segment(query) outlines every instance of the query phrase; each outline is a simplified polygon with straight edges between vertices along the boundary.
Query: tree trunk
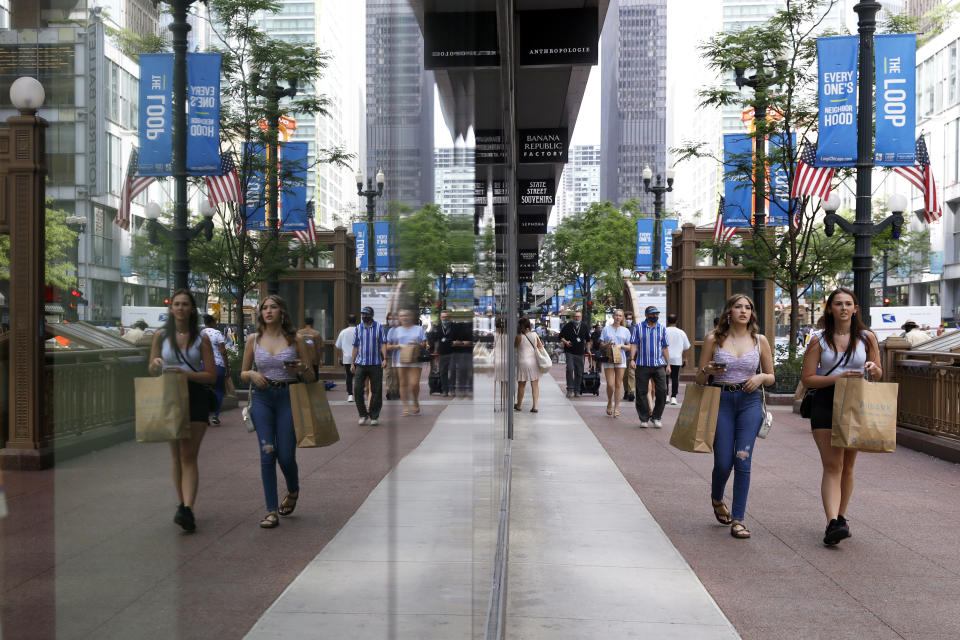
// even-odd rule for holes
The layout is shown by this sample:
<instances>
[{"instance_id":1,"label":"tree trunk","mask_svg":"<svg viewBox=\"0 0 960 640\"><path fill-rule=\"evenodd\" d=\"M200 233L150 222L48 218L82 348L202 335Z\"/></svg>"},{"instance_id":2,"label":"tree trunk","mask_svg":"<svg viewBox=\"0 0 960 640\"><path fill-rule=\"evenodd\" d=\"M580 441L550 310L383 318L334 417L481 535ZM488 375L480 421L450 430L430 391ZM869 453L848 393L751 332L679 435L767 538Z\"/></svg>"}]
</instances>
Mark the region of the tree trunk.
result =
<instances>
[{"instance_id":1,"label":"tree trunk","mask_svg":"<svg viewBox=\"0 0 960 640\"><path fill-rule=\"evenodd\" d=\"M589 286L590 278L589 274L584 273L581 283L581 290L583 294L584 304L583 314L586 320L587 326L592 326L591 286Z\"/></svg>"},{"instance_id":2,"label":"tree trunk","mask_svg":"<svg viewBox=\"0 0 960 640\"><path fill-rule=\"evenodd\" d=\"M791 359L796 358L797 348L797 335L799 328L799 296L795 287L792 287L790 291L791 308L790 315L790 326L788 338L788 352Z\"/></svg>"},{"instance_id":3,"label":"tree trunk","mask_svg":"<svg viewBox=\"0 0 960 640\"><path fill-rule=\"evenodd\" d=\"M235 303L234 308L237 343L242 350L245 343L244 326L243 295L239 296L235 296Z\"/></svg>"}]
</instances>

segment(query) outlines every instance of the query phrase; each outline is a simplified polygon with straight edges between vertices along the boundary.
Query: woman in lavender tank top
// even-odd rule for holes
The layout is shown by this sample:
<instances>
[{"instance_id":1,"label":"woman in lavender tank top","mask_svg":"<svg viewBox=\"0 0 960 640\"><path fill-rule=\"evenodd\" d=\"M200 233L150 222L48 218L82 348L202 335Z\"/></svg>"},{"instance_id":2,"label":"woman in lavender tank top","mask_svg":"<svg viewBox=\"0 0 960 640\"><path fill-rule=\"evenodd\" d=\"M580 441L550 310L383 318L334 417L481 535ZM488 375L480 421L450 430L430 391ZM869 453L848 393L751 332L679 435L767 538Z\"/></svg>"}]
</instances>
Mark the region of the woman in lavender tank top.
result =
<instances>
[{"instance_id":1,"label":"woman in lavender tank top","mask_svg":"<svg viewBox=\"0 0 960 640\"><path fill-rule=\"evenodd\" d=\"M701 363L696 375L697 384L711 383L722 387L716 430L713 446L714 458L711 493L714 515L721 524L731 524L730 534L737 538L750 538L750 533L743 523L746 502L749 489L751 464L756 437L763 420L761 385L769 386L775 382L772 353L766 337L760 333L755 314L753 302L747 295L737 294L727 300L716 329L706 336L701 353ZM723 499L724 489L732 470L734 477L732 512L728 511Z\"/></svg>"},{"instance_id":2,"label":"woman in lavender tank top","mask_svg":"<svg viewBox=\"0 0 960 640\"><path fill-rule=\"evenodd\" d=\"M290 402L289 385L300 381L311 382L315 379L312 364L313 349L297 334L284 300L277 295L269 295L260 304L256 325L257 333L248 337L243 356L241 379L251 384L251 414L257 435L260 453L261 471L267 514L259 523L262 528L273 528L279 524L279 516L287 516L293 513L299 496L299 478L295 455L297 442ZM278 463L285 480L288 494L278 506L277 479L276 467Z\"/></svg>"}]
</instances>

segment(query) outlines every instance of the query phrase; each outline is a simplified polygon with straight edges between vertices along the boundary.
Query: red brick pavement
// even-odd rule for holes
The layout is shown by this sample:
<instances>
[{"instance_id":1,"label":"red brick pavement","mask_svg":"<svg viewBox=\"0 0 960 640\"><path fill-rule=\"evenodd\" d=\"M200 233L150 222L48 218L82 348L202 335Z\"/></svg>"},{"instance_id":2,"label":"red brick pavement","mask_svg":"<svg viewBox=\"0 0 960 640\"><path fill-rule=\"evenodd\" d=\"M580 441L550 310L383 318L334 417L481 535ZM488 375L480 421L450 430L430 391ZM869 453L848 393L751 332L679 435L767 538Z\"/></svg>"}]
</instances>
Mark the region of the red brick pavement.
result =
<instances>
[{"instance_id":1,"label":"red brick pavement","mask_svg":"<svg viewBox=\"0 0 960 640\"><path fill-rule=\"evenodd\" d=\"M574 405L642 500L745 639L869 638L960 639L960 466L900 447L894 454L860 454L856 469L856 487L848 514L853 537L830 549L822 545L824 521L819 492L821 468L808 423L785 407L775 409L775 425L769 439L757 441L746 522L754 537L738 541L713 519L709 496L712 456L678 451L667 444L678 408L666 408L663 430L639 429L635 411L629 405L618 420L609 418L593 396L575 400ZM563 386L563 369L556 366L552 373ZM732 478L727 487L728 505L732 489Z\"/></svg>"},{"instance_id":2,"label":"red brick pavement","mask_svg":"<svg viewBox=\"0 0 960 640\"><path fill-rule=\"evenodd\" d=\"M297 512L271 531L256 526L264 511L256 439L241 427L237 410L223 414L223 426L209 428L200 451L201 482L196 509L198 528L194 534L183 534L172 522L176 501L170 478L168 445L125 443L71 460L45 472L5 472L3 477L10 514L0 524L3 577L2 637L14 639L105 638L175 640L243 637L259 616L340 529L389 470L428 434L443 406L424 404L421 417L400 418L400 406L385 405L379 427L359 427L354 405L333 407L342 440L329 448L298 450L302 490ZM331 392L331 399L346 399L340 389Z\"/></svg>"}]
</instances>

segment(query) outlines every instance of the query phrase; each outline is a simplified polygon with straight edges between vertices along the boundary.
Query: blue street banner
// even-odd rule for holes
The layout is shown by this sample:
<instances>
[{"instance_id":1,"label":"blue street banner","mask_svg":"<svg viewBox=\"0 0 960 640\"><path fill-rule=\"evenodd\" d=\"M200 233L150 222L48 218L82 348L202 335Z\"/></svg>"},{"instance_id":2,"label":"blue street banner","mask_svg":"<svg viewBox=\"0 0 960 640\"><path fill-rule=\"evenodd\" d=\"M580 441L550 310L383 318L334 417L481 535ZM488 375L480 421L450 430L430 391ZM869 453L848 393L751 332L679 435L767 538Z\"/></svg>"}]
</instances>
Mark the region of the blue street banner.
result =
<instances>
[{"instance_id":1,"label":"blue street banner","mask_svg":"<svg viewBox=\"0 0 960 640\"><path fill-rule=\"evenodd\" d=\"M246 228L252 230L261 230L266 228L265 219L265 187L266 181L263 171L266 161L265 147L259 143L249 142L245 146L245 161L249 168L249 176L244 197L244 214Z\"/></svg>"},{"instance_id":2,"label":"blue street banner","mask_svg":"<svg viewBox=\"0 0 960 640\"><path fill-rule=\"evenodd\" d=\"M188 134L186 159L188 172L192 175L216 175L220 173L219 140L221 53L187 53L187 102L188 106L187 123Z\"/></svg>"},{"instance_id":3,"label":"blue street banner","mask_svg":"<svg viewBox=\"0 0 960 640\"><path fill-rule=\"evenodd\" d=\"M356 253L358 269L365 272L368 268L367 251L367 223L363 222L356 222L352 224L352 231L356 238Z\"/></svg>"},{"instance_id":4,"label":"blue street banner","mask_svg":"<svg viewBox=\"0 0 960 640\"><path fill-rule=\"evenodd\" d=\"M172 98L173 54L140 54L139 115L138 125L139 139L138 173L142 176L167 176L172 174Z\"/></svg>"},{"instance_id":5,"label":"blue street banner","mask_svg":"<svg viewBox=\"0 0 960 640\"><path fill-rule=\"evenodd\" d=\"M932 275L942 275L944 270L944 252L940 250L930 252L930 266L929 273Z\"/></svg>"},{"instance_id":6,"label":"blue street banner","mask_svg":"<svg viewBox=\"0 0 960 640\"><path fill-rule=\"evenodd\" d=\"M378 273L382 273L395 271L391 237L391 223L386 221L374 222L374 232L375 268Z\"/></svg>"},{"instance_id":7,"label":"blue street banner","mask_svg":"<svg viewBox=\"0 0 960 640\"><path fill-rule=\"evenodd\" d=\"M564 298L567 300L573 300L574 296L574 285L566 285L564 291Z\"/></svg>"},{"instance_id":8,"label":"blue street banner","mask_svg":"<svg viewBox=\"0 0 960 640\"><path fill-rule=\"evenodd\" d=\"M817 38L818 60L819 134L816 160L817 166L855 166L857 154L856 109L857 105L857 63L859 36L837 36Z\"/></svg>"},{"instance_id":9,"label":"blue street banner","mask_svg":"<svg viewBox=\"0 0 960 640\"><path fill-rule=\"evenodd\" d=\"M796 133L791 133L790 142L787 149L783 150L783 143L786 139L786 135L780 134L772 136L769 141L769 158L771 158L769 169L769 207L767 221L767 226L789 226L791 212L796 205L790 198L789 174L784 160L791 163L796 147Z\"/></svg>"},{"instance_id":10,"label":"blue street banner","mask_svg":"<svg viewBox=\"0 0 960 640\"><path fill-rule=\"evenodd\" d=\"M753 203L752 181L736 175L737 166L745 166L744 158L750 158L749 166L753 167L753 138L743 134L724 134L724 163L725 167L723 224L728 227L751 227Z\"/></svg>"},{"instance_id":11,"label":"blue street banner","mask_svg":"<svg viewBox=\"0 0 960 640\"><path fill-rule=\"evenodd\" d=\"M308 153L308 142L287 142L279 145L279 167L278 174L280 178L280 208L278 214L280 221L280 229L287 232L307 230L308 229L306 188Z\"/></svg>"},{"instance_id":12,"label":"blue street banner","mask_svg":"<svg viewBox=\"0 0 960 640\"><path fill-rule=\"evenodd\" d=\"M660 256L661 260L661 270L665 272L672 264L673 240L673 232L677 231L679 227L679 220L675 219L663 219L661 222L661 244L662 244Z\"/></svg>"},{"instance_id":13,"label":"blue street banner","mask_svg":"<svg viewBox=\"0 0 960 640\"><path fill-rule=\"evenodd\" d=\"M916 34L880 34L874 37L876 88L875 166L911 166L915 164L916 92Z\"/></svg>"},{"instance_id":14,"label":"blue street banner","mask_svg":"<svg viewBox=\"0 0 960 640\"><path fill-rule=\"evenodd\" d=\"M650 218L641 218L637 220L637 231L636 254L635 267L637 271L652 271L652 258L653 238L654 220Z\"/></svg>"}]
</instances>

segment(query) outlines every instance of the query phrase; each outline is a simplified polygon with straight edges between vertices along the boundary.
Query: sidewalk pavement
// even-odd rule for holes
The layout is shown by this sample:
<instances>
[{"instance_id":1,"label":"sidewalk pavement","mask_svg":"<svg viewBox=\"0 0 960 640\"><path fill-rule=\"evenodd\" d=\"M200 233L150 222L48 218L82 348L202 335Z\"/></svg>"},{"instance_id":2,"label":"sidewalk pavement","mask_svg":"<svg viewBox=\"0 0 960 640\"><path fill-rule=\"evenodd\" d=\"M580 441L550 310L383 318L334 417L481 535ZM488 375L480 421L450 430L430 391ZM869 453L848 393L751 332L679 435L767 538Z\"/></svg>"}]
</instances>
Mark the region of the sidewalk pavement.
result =
<instances>
[{"instance_id":1,"label":"sidewalk pavement","mask_svg":"<svg viewBox=\"0 0 960 640\"><path fill-rule=\"evenodd\" d=\"M960 485L960 466L901 447L894 454L859 454L856 466L856 487L847 516L854 537L830 549L821 544L825 522L820 499L821 463L807 422L787 407L771 407L776 421L768 439L758 441L754 455L745 525L753 532L751 540L736 540L713 517L709 497L712 456L678 451L667 444L679 407L666 407L662 430L640 429L635 409L622 406L619 420L605 416L605 388L599 399L590 395L572 402L648 509L744 639L887 639L946 640L960 637ZM555 366L552 375L563 381L563 371ZM732 493L732 476L726 492L728 506Z\"/></svg>"}]
</instances>

